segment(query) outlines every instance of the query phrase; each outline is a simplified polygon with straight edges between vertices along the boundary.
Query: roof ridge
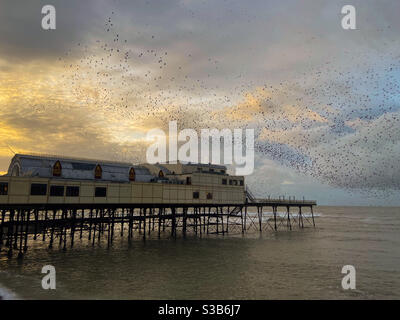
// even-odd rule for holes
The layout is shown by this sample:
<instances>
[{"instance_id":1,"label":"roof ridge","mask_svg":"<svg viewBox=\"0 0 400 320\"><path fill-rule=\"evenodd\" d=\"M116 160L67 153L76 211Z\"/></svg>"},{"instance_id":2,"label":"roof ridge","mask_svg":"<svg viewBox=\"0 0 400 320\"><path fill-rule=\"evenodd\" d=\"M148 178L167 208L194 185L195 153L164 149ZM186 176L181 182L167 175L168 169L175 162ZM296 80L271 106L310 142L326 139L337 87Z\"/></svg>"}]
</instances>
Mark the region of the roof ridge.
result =
<instances>
[{"instance_id":1,"label":"roof ridge","mask_svg":"<svg viewBox=\"0 0 400 320\"><path fill-rule=\"evenodd\" d=\"M51 158L61 160L65 160L86 161L109 164L122 164L132 166L134 166L134 164L129 162L116 161L108 160L95 159L91 158L78 157L70 156L56 155L41 153L35 153L23 154L17 153L19 154L15 154L15 156L29 157L38 158Z\"/></svg>"}]
</instances>

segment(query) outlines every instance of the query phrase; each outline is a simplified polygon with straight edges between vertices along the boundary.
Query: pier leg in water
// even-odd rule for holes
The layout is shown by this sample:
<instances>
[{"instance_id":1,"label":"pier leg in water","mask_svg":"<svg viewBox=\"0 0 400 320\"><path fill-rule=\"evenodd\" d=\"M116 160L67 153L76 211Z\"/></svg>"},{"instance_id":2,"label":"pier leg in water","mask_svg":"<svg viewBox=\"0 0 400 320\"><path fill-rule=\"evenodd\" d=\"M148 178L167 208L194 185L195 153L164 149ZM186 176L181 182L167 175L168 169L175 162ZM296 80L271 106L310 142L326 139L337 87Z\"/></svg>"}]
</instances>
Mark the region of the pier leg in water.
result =
<instances>
[{"instance_id":1,"label":"pier leg in water","mask_svg":"<svg viewBox=\"0 0 400 320\"><path fill-rule=\"evenodd\" d=\"M291 207L287 206L287 226L288 226L290 230L292 230L291 226L290 215L290 208Z\"/></svg>"},{"instance_id":2,"label":"pier leg in water","mask_svg":"<svg viewBox=\"0 0 400 320\"><path fill-rule=\"evenodd\" d=\"M202 214L201 214L202 212L201 207L199 207L198 210L198 218L199 226L200 238L202 235L202 218L201 220ZM204 207L203 211L203 213L205 209Z\"/></svg>"},{"instance_id":3,"label":"pier leg in water","mask_svg":"<svg viewBox=\"0 0 400 320\"><path fill-rule=\"evenodd\" d=\"M152 231L156 230L155 229L155 220L156 216L155 212L156 212L155 208L151 208L152 224Z\"/></svg>"},{"instance_id":4,"label":"pier leg in water","mask_svg":"<svg viewBox=\"0 0 400 320\"><path fill-rule=\"evenodd\" d=\"M220 233L219 232L219 216L218 207L216 207L216 211L214 212L214 216L216 219L216 234Z\"/></svg>"},{"instance_id":5,"label":"pier leg in water","mask_svg":"<svg viewBox=\"0 0 400 320\"><path fill-rule=\"evenodd\" d=\"M304 228L303 221L302 212L302 208L303 207L299 206L299 227Z\"/></svg>"},{"instance_id":6,"label":"pier leg in water","mask_svg":"<svg viewBox=\"0 0 400 320\"><path fill-rule=\"evenodd\" d=\"M96 209L94 222L93 225L93 232L92 245L93 247L95 243L96 233L97 219L99 211L100 210Z\"/></svg>"},{"instance_id":7,"label":"pier leg in water","mask_svg":"<svg viewBox=\"0 0 400 320\"><path fill-rule=\"evenodd\" d=\"M28 233L29 229L30 213L31 213L29 209L27 211L27 217L26 224L25 235L24 246L23 251L26 252L28 248L27 244L28 242Z\"/></svg>"},{"instance_id":8,"label":"pier leg in water","mask_svg":"<svg viewBox=\"0 0 400 320\"><path fill-rule=\"evenodd\" d=\"M277 207L273 207L274 223L274 228L276 232L277 230L277 222L276 218L277 214Z\"/></svg>"},{"instance_id":9,"label":"pier leg in water","mask_svg":"<svg viewBox=\"0 0 400 320\"><path fill-rule=\"evenodd\" d=\"M148 235L149 237L151 233L152 221L152 208L149 208L149 216L148 220L149 218L148 225Z\"/></svg>"},{"instance_id":10,"label":"pier leg in water","mask_svg":"<svg viewBox=\"0 0 400 320\"><path fill-rule=\"evenodd\" d=\"M246 205L245 209L244 224L244 228L245 232L247 228L247 213L248 213L247 211L248 209ZM242 208L241 211L242 213Z\"/></svg>"},{"instance_id":11,"label":"pier leg in water","mask_svg":"<svg viewBox=\"0 0 400 320\"><path fill-rule=\"evenodd\" d=\"M92 226L92 219L93 211L94 210L90 209L89 218L89 231L88 238L89 242L91 240Z\"/></svg>"},{"instance_id":12,"label":"pier leg in water","mask_svg":"<svg viewBox=\"0 0 400 320\"><path fill-rule=\"evenodd\" d=\"M158 238L160 238L161 228L161 218L162 208L159 208L158 221Z\"/></svg>"},{"instance_id":13,"label":"pier leg in water","mask_svg":"<svg viewBox=\"0 0 400 320\"><path fill-rule=\"evenodd\" d=\"M63 238L63 232L64 224L63 220L65 219L65 210L62 210L62 220L59 232L59 237L60 235L59 242L59 247L61 247Z\"/></svg>"},{"instance_id":14,"label":"pier leg in water","mask_svg":"<svg viewBox=\"0 0 400 320\"><path fill-rule=\"evenodd\" d=\"M187 217L187 208L183 208L183 222L182 233L184 238L186 238L186 233ZM196 208L193 209L196 210Z\"/></svg>"},{"instance_id":15,"label":"pier leg in water","mask_svg":"<svg viewBox=\"0 0 400 320\"><path fill-rule=\"evenodd\" d=\"M76 220L77 210L75 209L73 209L72 216L72 222L70 235L71 241L71 248L73 248L74 242L75 225Z\"/></svg>"},{"instance_id":16,"label":"pier leg in water","mask_svg":"<svg viewBox=\"0 0 400 320\"><path fill-rule=\"evenodd\" d=\"M23 257L22 249L23 237L24 239L23 235L24 219L24 210L21 210L20 213L20 241L19 248L18 259L22 259ZM17 231L16 233L16 240L17 238Z\"/></svg>"},{"instance_id":17,"label":"pier leg in water","mask_svg":"<svg viewBox=\"0 0 400 320\"><path fill-rule=\"evenodd\" d=\"M98 222L98 232L97 239L98 237L98 242L100 245L101 235L103 232L103 221L104 213L103 209L100 209L99 215L100 213L100 218Z\"/></svg>"},{"instance_id":18,"label":"pier leg in water","mask_svg":"<svg viewBox=\"0 0 400 320\"><path fill-rule=\"evenodd\" d=\"M83 228L84 222L84 209L82 209L81 212L81 218L80 233L80 239L82 239Z\"/></svg>"},{"instance_id":19,"label":"pier leg in water","mask_svg":"<svg viewBox=\"0 0 400 320\"><path fill-rule=\"evenodd\" d=\"M9 249L7 254L8 258L11 258L13 253L13 242L14 224L14 219L15 211L13 210L10 211L9 224L7 230L8 230L7 233L8 233L6 246L8 245Z\"/></svg>"},{"instance_id":20,"label":"pier leg in water","mask_svg":"<svg viewBox=\"0 0 400 320\"><path fill-rule=\"evenodd\" d=\"M19 208L17 211L17 216L15 229L14 244L14 249L17 249L18 247L17 243L18 239L18 229L21 217L22 213L21 215L21 211ZM14 234L14 229L13 232Z\"/></svg>"},{"instance_id":21,"label":"pier leg in water","mask_svg":"<svg viewBox=\"0 0 400 320\"><path fill-rule=\"evenodd\" d=\"M53 210L53 216L51 232L49 245L49 249L51 249L53 245L54 235L55 224L56 214L56 210Z\"/></svg>"},{"instance_id":22,"label":"pier leg in water","mask_svg":"<svg viewBox=\"0 0 400 320\"><path fill-rule=\"evenodd\" d=\"M144 208L143 211L143 241L147 240L146 239L146 208Z\"/></svg>"},{"instance_id":23,"label":"pier leg in water","mask_svg":"<svg viewBox=\"0 0 400 320\"><path fill-rule=\"evenodd\" d=\"M241 208L240 212L241 218L241 224L242 234L244 234L245 230L243 215L243 211ZM247 207L244 209L247 210Z\"/></svg>"},{"instance_id":24,"label":"pier leg in water","mask_svg":"<svg viewBox=\"0 0 400 320\"><path fill-rule=\"evenodd\" d=\"M42 228L43 228L42 241L45 241L47 229L48 212L46 209L45 211L45 215Z\"/></svg>"},{"instance_id":25,"label":"pier leg in water","mask_svg":"<svg viewBox=\"0 0 400 320\"><path fill-rule=\"evenodd\" d=\"M227 211L227 216L226 229L226 233L229 233L229 225L230 211L228 206Z\"/></svg>"},{"instance_id":26,"label":"pier leg in water","mask_svg":"<svg viewBox=\"0 0 400 320\"><path fill-rule=\"evenodd\" d=\"M3 228L3 224L5 221L5 210L2 210L0 228L0 248L2 247L3 241L3 232L4 232Z\"/></svg>"},{"instance_id":27,"label":"pier leg in water","mask_svg":"<svg viewBox=\"0 0 400 320\"><path fill-rule=\"evenodd\" d=\"M111 221L111 243L113 242L114 230L115 218L115 214L116 210L114 209L112 209L111 214L112 214Z\"/></svg>"},{"instance_id":28,"label":"pier leg in water","mask_svg":"<svg viewBox=\"0 0 400 320\"><path fill-rule=\"evenodd\" d=\"M162 230L164 233L165 229L165 220L166 208L163 208L163 213L162 213L164 217L163 216L162 223L163 227Z\"/></svg>"},{"instance_id":29,"label":"pier leg in water","mask_svg":"<svg viewBox=\"0 0 400 320\"><path fill-rule=\"evenodd\" d=\"M313 225L315 228L315 224L313 211L313 207L311 205L310 209L311 207L311 211L312 217Z\"/></svg>"},{"instance_id":30,"label":"pier leg in water","mask_svg":"<svg viewBox=\"0 0 400 320\"><path fill-rule=\"evenodd\" d=\"M172 219L171 224L172 222L171 231L171 235L175 240L176 238L176 214L175 207L172 207L171 210L172 215Z\"/></svg>"},{"instance_id":31,"label":"pier leg in water","mask_svg":"<svg viewBox=\"0 0 400 320\"><path fill-rule=\"evenodd\" d=\"M64 229L63 241L64 239L63 244L63 251L66 251L67 249L67 227L66 222L68 218L68 211L66 211L65 214L65 221L66 219Z\"/></svg>"},{"instance_id":32,"label":"pier leg in water","mask_svg":"<svg viewBox=\"0 0 400 320\"><path fill-rule=\"evenodd\" d=\"M139 209L139 220L138 225L139 231L138 229L139 233L140 234L141 234L141 230L142 222L141 223L142 215L142 209Z\"/></svg>"},{"instance_id":33,"label":"pier leg in water","mask_svg":"<svg viewBox=\"0 0 400 320\"><path fill-rule=\"evenodd\" d=\"M125 214L125 210L126 209L122 208L121 213L121 234L120 232L121 237L123 237L124 225Z\"/></svg>"},{"instance_id":34,"label":"pier leg in water","mask_svg":"<svg viewBox=\"0 0 400 320\"><path fill-rule=\"evenodd\" d=\"M203 233L206 233L206 207L204 207L203 214Z\"/></svg>"},{"instance_id":35,"label":"pier leg in water","mask_svg":"<svg viewBox=\"0 0 400 320\"><path fill-rule=\"evenodd\" d=\"M36 240L37 239L37 235L38 223L39 214L37 209L35 209L34 212L34 218L35 222L34 227L34 235L33 240ZM1 236L0 238L0 247L1 245Z\"/></svg>"},{"instance_id":36,"label":"pier leg in water","mask_svg":"<svg viewBox=\"0 0 400 320\"><path fill-rule=\"evenodd\" d=\"M221 206L220 210L218 208L216 209L220 211L221 219L222 231L223 236L225 234L224 223L224 218L223 209Z\"/></svg>"},{"instance_id":37,"label":"pier leg in water","mask_svg":"<svg viewBox=\"0 0 400 320\"><path fill-rule=\"evenodd\" d=\"M111 230L110 226L111 228L110 214L110 210L107 210L107 227L108 225L107 229L108 233L107 231L107 248L109 248L110 244L111 234L110 236Z\"/></svg>"},{"instance_id":38,"label":"pier leg in water","mask_svg":"<svg viewBox=\"0 0 400 320\"><path fill-rule=\"evenodd\" d=\"M134 209L132 208L130 208L129 216L128 231L128 239L129 241L132 237L132 231L133 225L132 227L133 221L133 215Z\"/></svg>"}]
</instances>

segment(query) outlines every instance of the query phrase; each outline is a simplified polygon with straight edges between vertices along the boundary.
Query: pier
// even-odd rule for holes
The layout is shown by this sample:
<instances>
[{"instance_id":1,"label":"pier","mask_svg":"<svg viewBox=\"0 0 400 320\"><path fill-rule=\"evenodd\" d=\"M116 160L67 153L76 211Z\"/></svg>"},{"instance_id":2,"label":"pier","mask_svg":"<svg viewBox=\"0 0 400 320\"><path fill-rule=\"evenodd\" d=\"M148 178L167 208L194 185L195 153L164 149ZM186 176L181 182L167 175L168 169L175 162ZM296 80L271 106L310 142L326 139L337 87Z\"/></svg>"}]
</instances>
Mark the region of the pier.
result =
<instances>
[{"instance_id":1,"label":"pier","mask_svg":"<svg viewBox=\"0 0 400 320\"><path fill-rule=\"evenodd\" d=\"M15 254L20 260L28 250L31 241L43 241L51 249L56 245L63 250L73 249L75 239L85 239L94 246L102 240L106 240L109 247L116 237L125 237L130 241L139 237L144 241L149 237L169 237L175 240L178 235L185 237L189 234L200 237L212 234L223 236L232 233L261 232L298 229L309 227L315 227L313 208L317 202L308 200L280 199L256 199L248 191L245 204L228 203L222 204L186 204L182 203L120 204L32 204L21 205L15 204L0 205L0 253L5 254L11 259Z\"/></svg>"}]
</instances>

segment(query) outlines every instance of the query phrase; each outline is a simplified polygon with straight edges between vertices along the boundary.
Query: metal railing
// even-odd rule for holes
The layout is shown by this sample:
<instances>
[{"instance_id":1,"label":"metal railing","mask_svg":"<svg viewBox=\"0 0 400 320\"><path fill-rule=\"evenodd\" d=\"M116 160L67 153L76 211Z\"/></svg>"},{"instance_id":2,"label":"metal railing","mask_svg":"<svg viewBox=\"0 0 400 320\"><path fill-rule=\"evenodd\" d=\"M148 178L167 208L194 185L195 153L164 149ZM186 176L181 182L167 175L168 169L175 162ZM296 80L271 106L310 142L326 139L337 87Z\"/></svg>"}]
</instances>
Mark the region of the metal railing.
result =
<instances>
[{"instance_id":1,"label":"metal railing","mask_svg":"<svg viewBox=\"0 0 400 320\"><path fill-rule=\"evenodd\" d=\"M269 198L271 197L265 198L256 198L246 184L245 193L246 197L249 203L268 203L289 204L299 204L316 205L316 201L314 200L305 200L304 198L301 200L295 200L295 198L290 198L289 196L289 199L281 198L275 199L277 198Z\"/></svg>"}]
</instances>

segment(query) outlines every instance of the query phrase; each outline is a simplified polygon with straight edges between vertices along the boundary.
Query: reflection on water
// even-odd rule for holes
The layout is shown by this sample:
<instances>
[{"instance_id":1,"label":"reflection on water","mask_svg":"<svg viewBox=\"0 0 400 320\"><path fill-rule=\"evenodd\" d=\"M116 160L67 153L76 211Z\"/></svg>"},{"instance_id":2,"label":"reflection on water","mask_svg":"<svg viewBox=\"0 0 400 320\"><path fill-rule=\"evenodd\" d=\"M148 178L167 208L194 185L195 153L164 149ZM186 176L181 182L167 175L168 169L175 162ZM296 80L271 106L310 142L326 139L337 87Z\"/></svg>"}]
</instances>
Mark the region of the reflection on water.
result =
<instances>
[{"instance_id":1,"label":"reflection on water","mask_svg":"<svg viewBox=\"0 0 400 320\"><path fill-rule=\"evenodd\" d=\"M4 288L0 289L0 295L5 296L5 287L23 298L46 299L50 298L99 299L296 299L348 299L400 298L400 256L399 252L400 208L318 207L316 211L321 214L316 220L317 229L309 227L302 230L255 233L247 235L235 234L182 239L149 239L144 243L138 239L129 243L126 237L122 238L117 237L109 250L105 242L93 247L86 241L77 240L74 249L63 252L56 247L51 252L40 241L31 244L27 255L21 263L16 259L7 260L3 251L0 260L0 282ZM357 291L344 291L341 287L341 267L347 264L354 265L357 271ZM41 268L47 264L55 265L57 273L57 290L48 291L41 288Z\"/></svg>"}]
</instances>

